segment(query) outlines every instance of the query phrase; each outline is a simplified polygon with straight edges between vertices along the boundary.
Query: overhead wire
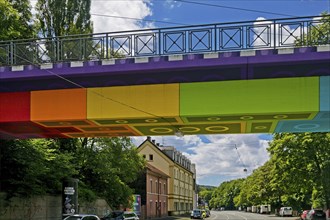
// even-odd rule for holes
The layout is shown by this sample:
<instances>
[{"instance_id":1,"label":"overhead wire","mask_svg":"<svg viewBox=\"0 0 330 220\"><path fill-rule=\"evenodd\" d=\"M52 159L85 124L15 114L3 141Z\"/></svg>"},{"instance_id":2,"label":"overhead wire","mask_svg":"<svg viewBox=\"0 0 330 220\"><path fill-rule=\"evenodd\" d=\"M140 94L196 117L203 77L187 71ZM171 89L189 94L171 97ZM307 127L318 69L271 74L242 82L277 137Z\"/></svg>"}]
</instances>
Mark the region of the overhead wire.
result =
<instances>
[{"instance_id":1,"label":"overhead wire","mask_svg":"<svg viewBox=\"0 0 330 220\"><path fill-rule=\"evenodd\" d=\"M93 13L89 13L93 16L106 17L122 19L134 20L141 21L149 22L162 23L168 24L183 25L190 25L190 24L174 22L165 21L161 21L152 19L142 19L130 17L120 16L108 15Z\"/></svg>"},{"instance_id":2,"label":"overhead wire","mask_svg":"<svg viewBox=\"0 0 330 220\"><path fill-rule=\"evenodd\" d=\"M247 172L247 168L243 161L242 160L239 152L236 144L234 144L234 146L236 150L239 160L242 164L244 168L244 172Z\"/></svg>"},{"instance_id":3,"label":"overhead wire","mask_svg":"<svg viewBox=\"0 0 330 220\"><path fill-rule=\"evenodd\" d=\"M91 92L105 99L116 103L129 108L137 111L151 116L156 118L161 119L168 124L174 129L174 134L178 136L184 136L184 134L179 128L164 117L154 114L149 112L130 105L125 103L109 97L97 92L92 90ZM64 77L48 69L45 69L45 71L69 83L78 87L79 88L88 89L82 85ZM42 64L38 62L39 63L34 63L21 56L17 55L15 55L19 58L27 62L31 65L36 67L40 67Z\"/></svg>"},{"instance_id":4,"label":"overhead wire","mask_svg":"<svg viewBox=\"0 0 330 220\"><path fill-rule=\"evenodd\" d=\"M199 2L192 1L186 0L176 0L174 1L185 3L198 5L214 7L229 9L236 10L244 11L249 12L259 13L268 14L284 16L296 17L294 15L290 15L281 13L277 13L266 11L257 10L253 9L249 9L237 7L227 6L222 5Z\"/></svg>"},{"instance_id":5,"label":"overhead wire","mask_svg":"<svg viewBox=\"0 0 330 220\"><path fill-rule=\"evenodd\" d=\"M180 2L190 4L200 5L205 6L221 8L229 9L234 10L239 10L249 12L259 13L276 15L283 16L296 17L293 15L285 14L259 10L236 7L222 5L207 3L203 2L199 2L187 0L175 0L176 2ZM122 16L109 15L97 13L89 13L93 16L106 17L121 19L134 20L138 21L151 22L168 24L181 25L192 25L186 23L176 22L164 21L153 19L136 18L132 17ZM94 1L104 1L102 0L91 0ZM128 1L126 0L117 0L120 1Z\"/></svg>"}]
</instances>

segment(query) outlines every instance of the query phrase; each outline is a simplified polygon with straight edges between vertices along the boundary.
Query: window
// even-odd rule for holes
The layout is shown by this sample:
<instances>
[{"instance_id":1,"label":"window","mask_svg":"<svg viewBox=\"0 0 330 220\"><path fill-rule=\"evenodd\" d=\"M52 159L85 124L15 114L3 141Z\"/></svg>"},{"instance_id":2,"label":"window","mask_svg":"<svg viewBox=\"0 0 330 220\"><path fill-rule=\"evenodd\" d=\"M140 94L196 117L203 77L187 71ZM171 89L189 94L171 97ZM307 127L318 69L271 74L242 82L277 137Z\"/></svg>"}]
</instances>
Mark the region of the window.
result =
<instances>
[{"instance_id":1,"label":"window","mask_svg":"<svg viewBox=\"0 0 330 220\"><path fill-rule=\"evenodd\" d=\"M161 194L161 183L159 183L159 194Z\"/></svg>"},{"instance_id":2,"label":"window","mask_svg":"<svg viewBox=\"0 0 330 220\"><path fill-rule=\"evenodd\" d=\"M167 191L166 190L166 184L164 182L164 193L165 195Z\"/></svg>"},{"instance_id":3,"label":"window","mask_svg":"<svg viewBox=\"0 0 330 220\"><path fill-rule=\"evenodd\" d=\"M152 180L150 180L150 191L152 194Z\"/></svg>"},{"instance_id":4,"label":"window","mask_svg":"<svg viewBox=\"0 0 330 220\"><path fill-rule=\"evenodd\" d=\"M153 155L151 154L149 154L149 160L152 161L153 159Z\"/></svg>"},{"instance_id":5,"label":"window","mask_svg":"<svg viewBox=\"0 0 330 220\"><path fill-rule=\"evenodd\" d=\"M159 182L155 181L155 185L157 187L155 187L157 195L159 193L158 188L158 183Z\"/></svg>"}]
</instances>

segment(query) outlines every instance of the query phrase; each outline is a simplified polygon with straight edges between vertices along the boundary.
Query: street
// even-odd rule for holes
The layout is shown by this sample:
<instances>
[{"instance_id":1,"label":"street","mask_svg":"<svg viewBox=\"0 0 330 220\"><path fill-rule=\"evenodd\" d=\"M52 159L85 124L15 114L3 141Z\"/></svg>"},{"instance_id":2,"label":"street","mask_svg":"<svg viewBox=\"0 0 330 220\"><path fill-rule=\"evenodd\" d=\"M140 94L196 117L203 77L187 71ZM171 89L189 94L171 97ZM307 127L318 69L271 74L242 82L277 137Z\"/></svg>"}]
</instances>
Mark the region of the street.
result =
<instances>
[{"instance_id":1,"label":"street","mask_svg":"<svg viewBox=\"0 0 330 220\"><path fill-rule=\"evenodd\" d=\"M205 219L206 220L296 220L300 218L298 217L280 217L273 215L275 214L269 215L259 214L246 212L240 211L211 211L211 215L210 217ZM175 219L183 220L187 220L191 218L184 217L180 217L182 218L175 217Z\"/></svg>"},{"instance_id":2,"label":"street","mask_svg":"<svg viewBox=\"0 0 330 220\"><path fill-rule=\"evenodd\" d=\"M207 219L210 220L265 220L269 219L276 220L295 220L299 218L297 217L280 217L273 215L268 215L252 213L247 212L231 211L211 211L211 216Z\"/></svg>"}]
</instances>

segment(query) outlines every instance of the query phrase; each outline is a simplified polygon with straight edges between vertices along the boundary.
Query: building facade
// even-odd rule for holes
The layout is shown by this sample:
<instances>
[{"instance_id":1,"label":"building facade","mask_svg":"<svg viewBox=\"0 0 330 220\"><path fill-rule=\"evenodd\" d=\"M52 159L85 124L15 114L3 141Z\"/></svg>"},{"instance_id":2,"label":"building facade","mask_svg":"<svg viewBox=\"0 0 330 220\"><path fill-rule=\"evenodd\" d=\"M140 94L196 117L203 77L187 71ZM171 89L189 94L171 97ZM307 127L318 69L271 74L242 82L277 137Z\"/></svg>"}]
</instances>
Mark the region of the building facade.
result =
<instances>
[{"instance_id":1,"label":"building facade","mask_svg":"<svg viewBox=\"0 0 330 220\"><path fill-rule=\"evenodd\" d=\"M141 207L140 214L140 219L148 219L158 217L166 217L168 214L167 210L168 202L168 193L167 188L168 188L167 184L169 176L163 172L156 168L151 165L152 164L147 163L145 168L140 174L138 178L135 182L129 186L134 189L136 194L140 195L141 203Z\"/></svg>"},{"instance_id":2,"label":"building facade","mask_svg":"<svg viewBox=\"0 0 330 220\"><path fill-rule=\"evenodd\" d=\"M167 209L168 203L168 197L167 184L168 178L169 176L164 173L156 168L149 164L147 164L146 183L146 201L145 208L146 218L160 217L164 217L168 215Z\"/></svg>"},{"instance_id":3,"label":"building facade","mask_svg":"<svg viewBox=\"0 0 330 220\"><path fill-rule=\"evenodd\" d=\"M170 177L167 179L168 201L167 206L167 210L169 215L175 215L184 214L190 212L194 208L195 186L196 185L193 172L195 169L194 165L192 165L190 160L183 155L172 146L168 147L161 146L153 141L149 136L138 148L139 153L146 159L147 163L158 169ZM150 202L150 207L157 205L155 202Z\"/></svg>"}]
</instances>

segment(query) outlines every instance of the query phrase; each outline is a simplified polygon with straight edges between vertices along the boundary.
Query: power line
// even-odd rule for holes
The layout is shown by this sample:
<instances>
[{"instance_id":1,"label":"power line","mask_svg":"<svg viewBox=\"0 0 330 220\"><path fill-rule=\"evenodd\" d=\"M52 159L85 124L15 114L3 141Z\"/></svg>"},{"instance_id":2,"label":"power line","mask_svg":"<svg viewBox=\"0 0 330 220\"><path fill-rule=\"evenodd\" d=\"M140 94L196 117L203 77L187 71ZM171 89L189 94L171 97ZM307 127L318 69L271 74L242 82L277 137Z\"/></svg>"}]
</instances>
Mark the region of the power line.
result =
<instances>
[{"instance_id":1,"label":"power line","mask_svg":"<svg viewBox=\"0 0 330 220\"><path fill-rule=\"evenodd\" d=\"M151 19L143 19L128 17L120 16L108 15L92 13L90 14L94 16L106 17L122 19L135 20L139 21L143 21L159 23L173 24L178 25L189 25L191 24L180 23L174 22L162 21Z\"/></svg>"},{"instance_id":2,"label":"power line","mask_svg":"<svg viewBox=\"0 0 330 220\"><path fill-rule=\"evenodd\" d=\"M286 16L295 17L294 15L291 15L279 13L270 12L266 11L262 11L258 10L250 9L235 7L221 5L215 4L205 3L192 1L186 0L176 0L176 1L184 3L199 5L206 6L222 8L237 10L251 12L267 14L278 15L282 16Z\"/></svg>"},{"instance_id":3,"label":"power line","mask_svg":"<svg viewBox=\"0 0 330 220\"><path fill-rule=\"evenodd\" d=\"M240 161L244 167L244 172L247 172L247 168L242 160L240 155L236 144L234 144L234 146L236 150L238 157Z\"/></svg>"},{"instance_id":4,"label":"power line","mask_svg":"<svg viewBox=\"0 0 330 220\"><path fill-rule=\"evenodd\" d=\"M168 120L164 117L160 116L138 108L125 103L111 98L106 96L102 94L92 90L91 92L105 99L116 103L129 108L146 114L156 118L164 120L167 123L172 127L174 128L174 135L175 135L179 137L183 137L185 135L184 134L178 127L173 124ZM79 84L56 73L50 70L46 69L45 68L46 72L47 72L71 84L78 87L79 88L87 89L87 88ZM39 63L35 64L21 56L17 55L16 54L17 57L22 59L22 60L26 61L30 64L37 67L39 67L42 65Z\"/></svg>"}]
</instances>

